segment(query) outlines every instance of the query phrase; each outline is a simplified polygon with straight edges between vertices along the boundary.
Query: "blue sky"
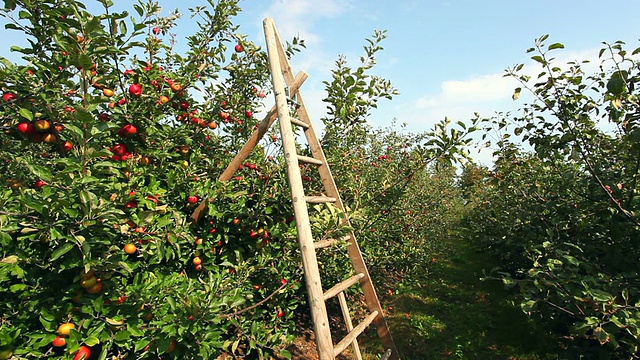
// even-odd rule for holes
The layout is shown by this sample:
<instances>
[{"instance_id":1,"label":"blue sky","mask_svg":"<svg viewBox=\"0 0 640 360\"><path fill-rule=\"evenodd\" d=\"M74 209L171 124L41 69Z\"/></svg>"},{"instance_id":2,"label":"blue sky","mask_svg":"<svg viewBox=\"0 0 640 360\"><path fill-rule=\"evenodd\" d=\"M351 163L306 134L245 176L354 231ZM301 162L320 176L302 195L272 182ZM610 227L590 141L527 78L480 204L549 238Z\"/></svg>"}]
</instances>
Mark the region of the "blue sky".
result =
<instances>
[{"instance_id":1,"label":"blue sky","mask_svg":"<svg viewBox=\"0 0 640 360\"><path fill-rule=\"evenodd\" d=\"M484 1L462 0L433 1L419 0L392 1L384 0L242 0L243 11L235 21L252 40L263 46L262 19L272 16L282 37L287 40L297 34L306 41L307 49L293 59L292 64L295 71L304 70L310 74L302 89L313 119L318 119L324 115L325 106L321 101L324 95L322 81L330 79L330 71L339 54L344 54L355 67L366 39L377 29L388 30L388 35L373 73L391 80L401 93L392 101L383 100L370 119L371 124L378 126L387 124L394 118L407 123L410 131L429 130L435 122L447 116L457 120L468 120L475 111L489 117L497 111L516 110L521 103L514 103L510 98L516 84L502 77L505 68L521 63L529 63L525 50L533 45L534 38L550 33L550 42L562 42L566 47L558 57L561 61L595 59L603 41L623 40L632 48L638 47L640 0L616 0L604 1L590 0ZM175 1L161 0L165 15L177 6L185 16L175 30L180 41L194 31L187 7L206 4L204 0ZM5 37L0 53L6 55L12 37ZM119 7L127 5L116 0Z\"/></svg>"},{"instance_id":2,"label":"blue sky","mask_svg":"<svg viewBox=\"0 0 640 360\"><path fill-rule=\"evenodd\" d=\"M376 29L386 29L389 35L373 72L391 80L402 94L390 102L384 101L372 116L371 123L384 124L394 117L409 124L409 128L417 131L429 128L434 122L447 116L462 120L470 118L475 110L488 116L502 107L513 108L511 93L516 85L502 79L503 69L529 60L525 50L533 45L533 40L544 34L550 34L550 42L562 42L566 47L562 56L569 60L593 57L604 41L624 40L631 46L637 46L640 35L637 17L640 13L640 2L636 1L508 1L399 1L377 0L362 1L326 0L321 2L309 0L277 0L273 1L245 1L242 23L252 39L262 43L260 21L267 16L273 17L282 36L286 38L299 34L307 40L307 51L294 60L294 69L307 71L311 76L302 90L309 102L307 92L322 93L321 81L329 78L329 71L338 54L343 54L356 65L365 38ZM320 103L316 117L321 117L323 108Z\"/></svg>"}]
</instances>

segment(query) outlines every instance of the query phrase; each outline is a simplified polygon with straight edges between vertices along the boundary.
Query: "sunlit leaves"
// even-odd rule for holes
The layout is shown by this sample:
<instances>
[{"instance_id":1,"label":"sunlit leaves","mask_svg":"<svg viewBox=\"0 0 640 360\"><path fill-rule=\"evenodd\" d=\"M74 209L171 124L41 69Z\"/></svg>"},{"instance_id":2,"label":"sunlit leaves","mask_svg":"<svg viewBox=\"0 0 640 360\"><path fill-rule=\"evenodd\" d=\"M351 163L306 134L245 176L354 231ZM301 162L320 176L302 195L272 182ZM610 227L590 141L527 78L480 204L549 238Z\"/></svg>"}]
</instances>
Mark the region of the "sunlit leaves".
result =
<instances>
[{"instance_id":1,"label":"sunlit leaves","mask_svg":"<svg viewBox=\"0 0 640 360\"><path fill-rule=\"evenodd\" d=\"M508 282L518 285L521 308L527 313L551 317L572 325L571 332L573 336L609 346L612 356L626 358L637 352L638 310L627 305L628 300L638 295L637 259L622 260L621 254L638 252L638 243L629 239L637 237L640 224L637 218L639 202L636 196L639 152L637 126L639 109L637 100L638 59L630 58L621 41L606 45L599 53L601 60L599 71L588 74L583 66L587 61L559 64L549 53L565 48L561 43L545 46L546 35L536 40L535 46L527 50L533 62L542 67L537 74L525 74L520 64L506 71L521 83L513 95L514 101L524 89L534 97L533 102L524 105L521 116L487 119L485 129L492 131L499 130L495 165L486 178L485 188L478 189L477 208L469 218L469 237L492 249L501 260ZM510 139L510 133L519 136L517 141ZM525 147L519 143L520 138L526 142Z\"/></svg>"}]
</instances>

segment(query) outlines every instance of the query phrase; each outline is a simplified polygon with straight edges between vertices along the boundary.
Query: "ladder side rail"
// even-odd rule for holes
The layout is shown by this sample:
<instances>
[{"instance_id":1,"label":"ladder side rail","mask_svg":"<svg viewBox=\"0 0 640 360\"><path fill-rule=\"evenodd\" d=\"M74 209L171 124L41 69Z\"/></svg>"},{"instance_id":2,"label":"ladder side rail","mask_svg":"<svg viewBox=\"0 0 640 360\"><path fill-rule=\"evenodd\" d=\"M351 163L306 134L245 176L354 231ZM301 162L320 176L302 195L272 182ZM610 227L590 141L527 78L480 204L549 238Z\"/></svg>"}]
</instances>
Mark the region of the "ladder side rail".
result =
<instances>
[{"instance_id":1,"label":"ladder side rail","mask_svg":"<svg viewBox=\"0 0 640 360\"><path fill-rule=\"evenodd\" d=\"M274 22L272 19L268 18L264 22L269 22L275 36L275 49L277 52L277 58L280 64L283 76L286 84L290 86L292 81L292 70L290 65L289 60L285 52L285 48L282 42ZM292 99L294 94L292 92L289 95Z\"/></svg>"},{"instance_id":2,"label":"ladder side rail","mask_svg":"<svg viewBox=\"0 0 640 360\"><path fill-rule=\"evenodd\" d=\"M289 116L289 109L285 92L280 61L278 54L278 46L277 33L272 19L265 19L263 23L269 57L269 63L274 91L282 138L287 173L291 188L294 213L303 263L306 283L319 356L321 360L334 360L333 346L326 307L323 297L322 287L320 281L320 275L311 230L307 205L305 199L300 170L298 163L295 139Z\"/></svg>"}]
</instances>

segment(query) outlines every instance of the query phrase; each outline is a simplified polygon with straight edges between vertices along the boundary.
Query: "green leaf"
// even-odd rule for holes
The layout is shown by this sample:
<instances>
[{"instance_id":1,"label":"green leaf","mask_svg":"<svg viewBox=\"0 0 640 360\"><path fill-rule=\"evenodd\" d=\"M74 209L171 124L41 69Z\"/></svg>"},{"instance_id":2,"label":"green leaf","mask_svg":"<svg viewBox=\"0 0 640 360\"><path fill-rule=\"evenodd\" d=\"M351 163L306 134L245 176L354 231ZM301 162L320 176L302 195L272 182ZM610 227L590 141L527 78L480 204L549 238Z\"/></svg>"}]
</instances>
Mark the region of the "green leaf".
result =
<instances>
[{"instance_id":1,"label":"green leaf","mask_svg":"<svg viewBox=\"0 0 640 360\"><path fill-rule=\"evenodd\" d=\"M541 64L545 64L545 62L542 56L538 55L534 55L536 56L532 56L531 59Z\"/></svg>"},{"instance_id":2,"label":"green leaf","mask_svg":"<svg viewBox=\"0 0 640 360\"><path fill-rule=\"evenodd\" d=\"M595 338L599 341L600 345L604 345L606 343L610 340L610 336L602 327L598 327L594 329L593 334Z\"/></svg>"},{"instance_id":3,"label":"green leaf","mask_svg":"<svg viewBox=\"0 0 640 360\"><path fill-rule=\"evenodd\" d=\"M72 124L65 124L65 131L68 131L73 134L76 138L77 139L82 139L82 138L84 135L82 130L78 127Z\"/></svg>"},{"instance_id":4,"label":"green leaf","mask_svg":"<svg viewBox=\"0 0 640 360\"><path fill-rule=\"evenodd\" d=\"M50 236L51 240L55 240L62 239L65 237L54 227L51 227L50 230Z\"/></svg>"},{"instance_id":5,"label":"green leaf","mask_svg":"<svg viewBox=\"0 0 640 360\"><path fill-rule=\"evenodd\" d=\"M115 338L116 341L123 341L128 339L131 337L131 333L130 332L126 330L123 330L116 333Z\"/></svg>"},{"instance_id":6,"label":"green leaf","mask_svg":"<svg viewBox=\"0 0 640 360\"><path fill-rule=\"evenodd\" d=\"M144 335L144 333L135 326L131 326L129 325L128 324L127 329L131 335L135 337L139 337Z\"/></svg>"},{"instance_id":7,"label":"green leaf","mask_svg":"<svg viewBox=\"0 0 640 360\"><path fill-rule=\"evenodd\" d=\"M127 26L125 21L121 21L118 23L119 27L120 33L124 35L125 34L127 34Z\"/></svg>"},{"instance_id":8,"label":"green leaf","mask_svg":"<svg viewBox=\"0 0 640 360\"><path fill-rule=\"evenodd\" d=\"M513 94L512 96L512 100L517 101L519 97L522 89L519 87L515 89Z\"/></svg>"},{"instance_id":9,"label":"green leaf","mask_svg":"<svg viewBox=\"0 0 640 360\"><path fill-rule=\"evenodd\" d=\"M9 290L14 293L23 291L23 290L27 288L27 285L23 284L14 284L9 287Z\"/></svg>"},{"instance_id":10,"label":"green leaf","mask_svg":"<svg viewBox=\"0 0 640 360\"><path fill-rule=\"evenodd\" d=\"M32 121L34 117L32 111L29 110L24 108L20 108L19 110L19 114L24 118L30 121Z\"/></svg>"},{"instance_id":11,"label":"green leaf","mask_svg":"<svg viewBox=\"0 0 640 360\"><path fill-rule=\"evenodd\" d=\"M55 319L47 310L43 309L40 310L40 315L39 319L45 330L52 330L58 325L55 325Z\"/></svg>"},{"instance_id":12,"label":"green leaf","mask_svg":"<svg viewBox=\"0 0 640 360\"><path fill-rule=\"evenodd\" d=\"M176 305L175 300L171 297L167 297L166 300L172 310L174 310L176 309Z\"/></svg>"},{"instance_id":13,"label":"green leaf","mask_svg":"<svg viewBox=\"0 0 640 360\"><path fill-rule=\"evenodd\" d=\"M32 173L37 177L47 182L52 180L53 179L53 175L51 173L49 169L43 166L33 165L27 164L27 166Z\"/></svg>"},{"instance_id":14,"label":"green leaf","mask_svg":"<svg viewBox=\"0 0 640 360\"><path fill-rule=\"evenodd\" d=\"M136 11L138 14L138 15L142 17L144 15L144 11L142 7L143 6L137 5L139 4L134 4L133 6Z\"/></svg>"},{"instance_id":15,"label":"green leaf","mask_svg":"<svg viewBox=\"0 0 640 360\"><path fill-rule=\"evenodd\" d=\"M71 243L66 243L56 249L52 254L50 259L51 261L55 261L56 260L62 256L67 253L75 247L75 244Z\"/></svg>"},{"instance_id":16,"label":"green leaf","mask_svg":"<svg viewBox=\"0 0 640 360\"><path fill-rule=\"evenodd\" d=\"M78 59L79 64L83 69L87 70L92 68L93 66L93 61L91 57L85 54L81 54Z\"/></svg>"},{"instance_id":17,"label":"green leaf","mask_svg":"<svg viewBox=\"0 0 640 360\"><path fill-rule=\"evenodd\" d=\"M84 344L90 347L93 346L94 346L100 343L100 341L97 337L93 336L90 336L83 340Z\"/></svg>"},{"instance_id":18,"label":"green leaf","mask_svg":"<svg viewBox=\"0 0 640 360\"><path fill-rule=\"evenodd\" d=\"M91 123L95 120L94 119L93 115L86 110L83 106L79 105L75 107L75 115L74 115L77 120L83 123Z\"/></svg>"},{"instance_id":19,"label":"green leaf","mask_svg":"<svg viewBox=\"0 0 640 360\"><path fill-rule=\"evenodd\" d=\"M532 312L533 311L536 304L536 301L534 300L529 300L524 302L520 304L522 311L528 314Z\"/></svg>"},{"instance_id":20,"label":"green leaf","mask_svg":"<svg viewBox=\"0 0 640 360\"><path fill-rule=\"evenodd\" d=\"M561 49L563 49L565 46L563 44L559 43L555 43L548 46L548 50Z\"/></svg>"}]
</instances>

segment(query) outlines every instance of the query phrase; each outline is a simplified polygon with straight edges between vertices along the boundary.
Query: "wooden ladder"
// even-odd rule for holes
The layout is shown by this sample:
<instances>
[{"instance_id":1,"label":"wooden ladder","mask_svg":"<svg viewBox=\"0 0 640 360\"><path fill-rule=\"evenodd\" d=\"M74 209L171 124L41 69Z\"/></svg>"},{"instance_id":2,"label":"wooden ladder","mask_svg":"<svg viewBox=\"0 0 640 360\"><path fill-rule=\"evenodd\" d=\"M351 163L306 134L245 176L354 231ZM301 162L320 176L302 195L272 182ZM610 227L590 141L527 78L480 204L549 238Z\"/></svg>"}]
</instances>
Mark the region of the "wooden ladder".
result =
<instances>
[{"instance_id":1,"label":"wooden ladder","mask_svg":"<svg viewBox=\"0 0 640 360\"><path fill-rule=\"evenodd\" d=\"M371 324L375 325L379 337L386 350L381 359L399 360L399 355L391 335L374 287L355 236L352 230L343 238L330 240L314 241L311 228L307 204L331 203L345 214L342 202L325 156L307 111L302 95L299 90L308 75L303 71L294 76L273 20L267 17L263 22L276 103L261 122L256 130L219 178L222 182L229 180L275 121L279 120L288 180L290 185L295 218L315 336L320 360L332 360L351 345L356 359L361 360L362 356L356 338ZM355 275L323 292L316 254L316 250L347 241L348 254L356 274ZM357 325L353 326L344 290L360 283L368 310L368 315ZM326 306L326 300L337 296L348 334L334 346L332 338ZM317 166L326 195L316 196L305 196L299 164L311 164ZM293 125L302 128L306 137L312 157L297 154L296 140ZM196 223L203 217L209 200L205 199L197 207L191 217L191 222ZM296 114L295 118L290 115L292 103ZM350 227L348 216L344 215L344 223Z\"/></svg>"},{"instance_id":2,"label":"wooden ladder","mask_svg":"<svg viewBox=\"0 0 640 360\"><path fill-rule=\"evenodd\" d=\"M357 359L362 359L356 338L372 323L376 326L378 334L386 350L383 359L400 359L388 327L374 287L354 234L352 230L342 239L327 240L315 242L312 235L307 203L331 203L345 214L342 202L325 156L309 116L299 88L306 75L304 72L294 77L287 57L273 20L268 18L263 21L276 105L276 111L280 126L288 180L290 185L299 243L303 262L307 291L319 356L321 360L333 359L351 344ZM331 246L345 240L348 242L348 253L355 271L355 275L325 291L322 287L316 254L317 249ZM353 326L344 292L348 288L359 283L362 288L368 309L368 314L358 325ZM333 344L325 302L334 296L338 297L348 334L335 345ZM304 191L299 164L311 164L316 166L321 178L325 195L317 196L307 196ZM296 138L292 125L302 128L306 137L312 156L302 156L297 153ZM349 225L349 218L344 214L343 222ZM296 117L290 116L292 103Z\"/></svg>"}]
</instances>

